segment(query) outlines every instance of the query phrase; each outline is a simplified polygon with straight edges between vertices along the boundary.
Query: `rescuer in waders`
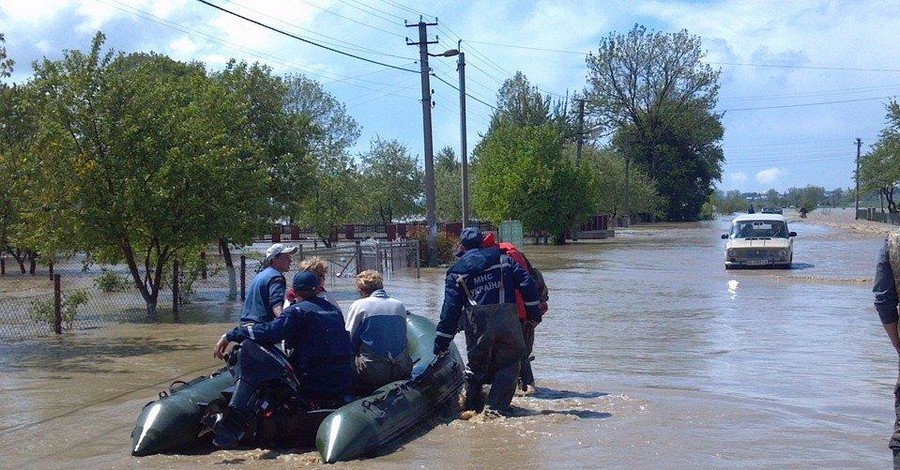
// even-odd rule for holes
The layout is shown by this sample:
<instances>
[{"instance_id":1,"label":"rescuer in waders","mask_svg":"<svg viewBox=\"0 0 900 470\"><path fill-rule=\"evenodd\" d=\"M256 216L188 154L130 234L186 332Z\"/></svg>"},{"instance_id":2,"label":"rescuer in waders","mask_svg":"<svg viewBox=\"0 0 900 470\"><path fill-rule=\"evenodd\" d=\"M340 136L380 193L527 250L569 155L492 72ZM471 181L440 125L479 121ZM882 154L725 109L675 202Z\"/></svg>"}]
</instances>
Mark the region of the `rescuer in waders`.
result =
<instances>
[{"instance_id":1,"label":"rescuer in waders","mask_svg":"<svg viewBox=\"0 0 900 470\"><path fill-rule=\"evenodd\" d=\"M523 355L518 382L519 389L526 395L532 395L535 391L535 380L531 365L536 323L528 320L524 302L520 292L516 291L516 306L526 348ZM542 317L548 310L549 291L539 270L532 265L530 261L513 243L505 242L497 243L495 235L490 232L485 234L483 244L485 248L496 246L500 249L501 253L510 257L526 270L535 282L539 295L539 307Z\"/></svg>"},{"instance_id":2,"label":"rescuer in waders","mask_svg":"<svg viewBox=\"0 0 900 470\"><path fill-rule=\"evenodd\" d=\"M488 416L496 416L506 412L514 395L525 345L516 309L515 290L522 293L528 319L537 324L541 319L537 288L527 271L506 255L501 254L497 247L483 248L483 236L478 229L470 227L461 232L460 248L464 251L458 261L448 269L445 281L445 293L434 345L434 354L439 355L446 353L457 330L462 315L466 314L467 363L464 410L483 411ZM491 387L485 403L482 387L488 383Z\"/></svg>"},{"instance_id":3,"label":"rescuer in waders","mask_svg":"<svg viewBox=\"0 0 900 470\"><path fill-rule=\"evenodd\" d=\"M883 245L878 257L873 292L875 296L875 308L894 349L900 354L900 335L898 331L898 293L900 289L900 231L895 231L888 238ZM898 360L898 379L894 389L896 418L892 435L889 444L893 454L893 466L894 470L900 470L900 360Z\"/></svg>"},{"instance_id":4,"label":"rescuer in waders","mask_svg":"<svg viewBox=\"0 0 900 470\"><path fill-rule=\"evenodd\" d=\"M345 395L349 393L354 373L353 358L343 316L330 302L317 296L320 279L311 271L300 271L293 278L292 286L300 301L285 309L281 316L270 322L242 325L223 335L216 344L214 354L218 358L223 359L229 342L243 342L237 354L235 389L228 407L217 419L213 427L215 445L222 447L232 447L251 434L269 404L256 390L273 378L280 379L284 374L284 370L268 370L270 364L277 366L277 362L266 361L266 355L279 354L274 346L283 340L290 365L296 375L296 399L310 409L340 405ZM243 364L246 355L259 351L250 341L269 348L258 364L264 364L265 371L255 364Z\"/></svg>"}]
</instances>

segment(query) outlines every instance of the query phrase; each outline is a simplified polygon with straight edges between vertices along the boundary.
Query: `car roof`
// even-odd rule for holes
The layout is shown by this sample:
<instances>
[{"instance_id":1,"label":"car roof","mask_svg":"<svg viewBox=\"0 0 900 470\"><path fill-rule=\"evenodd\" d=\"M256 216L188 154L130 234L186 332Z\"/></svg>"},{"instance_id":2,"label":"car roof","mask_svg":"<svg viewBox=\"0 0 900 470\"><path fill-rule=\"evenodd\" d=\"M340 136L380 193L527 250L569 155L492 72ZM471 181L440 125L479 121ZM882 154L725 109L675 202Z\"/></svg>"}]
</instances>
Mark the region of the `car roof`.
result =
<instances>
[{"instance_id":1,"label":"car roof","mask_svg":"<svg viewBox=\"0 0 900 470\"><path fill-rule=\"evenodd\" d=\"M746 214L735 217L731 222L734 223L749 221L780 221L784 222L785 220L783 214L771 213L755 213L753 214Z\"/></svg>"}]
</instances>

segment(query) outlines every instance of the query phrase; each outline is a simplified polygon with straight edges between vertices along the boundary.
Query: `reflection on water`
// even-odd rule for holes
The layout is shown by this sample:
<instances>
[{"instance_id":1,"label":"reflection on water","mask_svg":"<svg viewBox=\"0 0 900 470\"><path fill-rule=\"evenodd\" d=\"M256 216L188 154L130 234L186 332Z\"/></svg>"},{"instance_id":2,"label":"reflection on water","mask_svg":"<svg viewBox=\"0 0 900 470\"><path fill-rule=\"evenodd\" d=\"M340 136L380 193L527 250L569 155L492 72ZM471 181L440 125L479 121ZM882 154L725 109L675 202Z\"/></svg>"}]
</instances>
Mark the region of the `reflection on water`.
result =
<instances>
[{"instance_id":1,"label":"reflection on water","mask_svg":"<svg viewBox=\"0 0 900 470\"><path fill-rule=\"evenodd\" d=\"M724 240L718 237L728 226L728 218L703 223L637 226L619 231L614 239L557 247L525 247L524 251L542 271L551 289L550 311L537 331L534 368L539 387L536 395L516 398L511 418L431 424L420 437L375 460L337 464L344 468L530 468L627 468L786 467L877 468L889 464L886 440L892 419L891 396L896 360L872 307L871 276L881 237L817 224L814 220L794 221L796 270L724 270ZM311 449L218 451L189 456L154 456L135 460L128 455L129 435L140 407L174 379L192 377L216 368L211 345L230 325L237 312L189 313L185 324L122 325L42 342L0 346L0 447L11 466L140 468L263 468L317 464ZM386 281L387 292L404 301L411 311L436 319L442 302L443 270L425 270L420 278L396 274ZM352 299L344 285L334 286L345 309Z\"/></svg>"}]
</instances>

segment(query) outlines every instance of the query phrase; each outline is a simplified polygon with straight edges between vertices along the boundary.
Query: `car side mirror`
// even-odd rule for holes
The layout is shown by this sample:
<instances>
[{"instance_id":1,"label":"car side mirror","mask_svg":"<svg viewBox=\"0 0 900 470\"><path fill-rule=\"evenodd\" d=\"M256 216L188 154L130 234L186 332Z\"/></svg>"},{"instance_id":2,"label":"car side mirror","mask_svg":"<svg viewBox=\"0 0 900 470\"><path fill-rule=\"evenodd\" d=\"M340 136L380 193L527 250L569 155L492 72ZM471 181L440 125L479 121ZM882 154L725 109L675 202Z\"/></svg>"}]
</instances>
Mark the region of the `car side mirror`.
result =
<instances>
[{"instance_id":1,"label":"car side mirror","mask_svg":"<svg viewBox=\"0 0 900 470\"><path fill-rule=\"evenodd\" d=\"M789 231L789 236L792 237L793 237L797 236L797 233L792 231L790 233Z\"/></svg>"},{"instance_id":2,"label":"car side mirror","mask_svg":"<svg viewBox=\"0 0 900 470\"><path fill-rule=\"evenodd\" d=\"M728 239L729 235L727 234L722 234L721 237L723 239Z\"/></svg>"}]
</instances>

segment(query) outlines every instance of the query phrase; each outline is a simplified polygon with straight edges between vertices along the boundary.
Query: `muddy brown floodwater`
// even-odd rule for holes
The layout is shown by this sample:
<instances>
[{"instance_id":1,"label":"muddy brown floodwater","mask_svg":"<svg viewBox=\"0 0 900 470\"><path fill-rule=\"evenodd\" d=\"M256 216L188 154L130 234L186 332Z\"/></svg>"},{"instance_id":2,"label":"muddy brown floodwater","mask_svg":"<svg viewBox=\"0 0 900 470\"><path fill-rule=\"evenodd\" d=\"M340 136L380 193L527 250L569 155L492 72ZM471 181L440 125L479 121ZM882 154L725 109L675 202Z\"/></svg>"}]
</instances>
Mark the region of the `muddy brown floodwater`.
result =
<instances>
[{"instance_id":1,"label":"muddy brown floodwater","mask_svg":"<svg viewBox=\"0 0 900 470\"><path fill-rule=\"evenodd\" d=\"M543 271L551 290L550 311L537 331L534 368L539 390L534 396L515 398L513 416L493 421L474 420L435 425L387 456L336 464L334 468L510 468L886 468L891 464L887 441L893 420L892 388L897 372L896 357L873 310L871 288L874 260L884 233L884 226L855 224L847 211L818 212L803 220L788 216L796 233L793 270L724 271L723 254L727 218L694 224L642 225L618 231L615 239L557 247L525 247L525 252ZM216 369L211 347L231 323L122 325L0 346L0 468L191 468L238 469L316 467L322 465L312 449L276 452L259 450L207 451L189 455L130 456L130 433L141 407L175 379L189 379ZM442 270L424 270L421 278L396 274L386 283L388 292L404 301L410 310L436 319L442 299Z\"/></svg>"}]
</instances>

